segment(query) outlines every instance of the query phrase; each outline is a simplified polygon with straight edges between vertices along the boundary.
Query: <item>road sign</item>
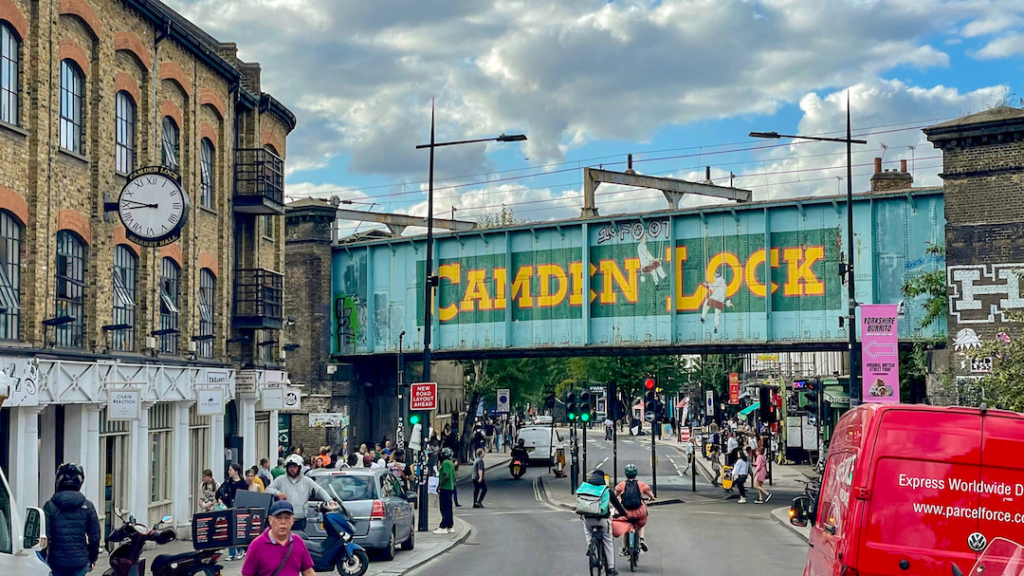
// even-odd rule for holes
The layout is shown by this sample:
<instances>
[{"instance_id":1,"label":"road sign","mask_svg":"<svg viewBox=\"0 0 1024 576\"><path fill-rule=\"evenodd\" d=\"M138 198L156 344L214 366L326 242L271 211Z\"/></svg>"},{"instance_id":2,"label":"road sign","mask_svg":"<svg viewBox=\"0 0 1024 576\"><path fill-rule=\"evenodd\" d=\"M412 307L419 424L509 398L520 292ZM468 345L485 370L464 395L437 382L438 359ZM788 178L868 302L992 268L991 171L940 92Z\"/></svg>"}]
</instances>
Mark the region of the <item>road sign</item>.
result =
<instances>
[{"instance_id":1,"label":"road sign","mask_svg":"<svg viewBox=\"0 0 1024 576\"><path fill-rule=\"evenodd\" d=\"M437 410L437 384L432 382L430 383L413 383L410 387L410 410L413 411Z\"/></svg>"},{"instance_id":2,"label":"road sign","mask_svg":"<svg viewBox=\"0 0 1024 576\"><path fill-rule=\"evenodd\" d=\"M686 427L682 427L679 431L680 435L679 436L679 442L686 442L690 441L691 437L691 432L690 428Z\"/></svg>"},{"instance_id":3,"label":"road sign","mask_svg":"<svg viewBox=\"0 0 1024 576\"><path fill-rule=\"evenodd\" d=\"M645 420L648 422L653 422L655 419L655 413L652 411L647 411L645 414Z\"/></svg>"},{"instance_id":4,"label":"road sign","mask_svg":"<svg viewBox=\"0 0 1024 576\"><path fill-rule=\"evenodd\" d=\"M709 389L706 393L706 414L708 418L714 418L715 411L714 410L714 392Z\"/></svg>"},{"instance_id":5,"label":"road sign","mask_svg":"<svg viewBox=\"0 0 1024 576\"><path fill-rule=\"evenodd\" d=\"M861 305L861 315L862 361L863 365L862 400L867 402L899 403L898 319L897 305Z\"/></svg>"},{"instance_id":6,"label":"road sign","mask_svg":"<svg viewBox=\"0 0 1024 576\"><path fill-rule=\"evenodd\" d=\"M497 398L496 411L499 413L506 413L510 412L510 389L499 389L497 392Z\"/></svg>"},{"instance_id":7,"label":"road sign","mask_svg":"<svg viewBox=\"0 0 1024 576\"><path fill-rule=\"evenodd\" d=\"M729 373L729 404L734 405L739 404L739 377L738 373Z\"/></svg>"}]
</instances>

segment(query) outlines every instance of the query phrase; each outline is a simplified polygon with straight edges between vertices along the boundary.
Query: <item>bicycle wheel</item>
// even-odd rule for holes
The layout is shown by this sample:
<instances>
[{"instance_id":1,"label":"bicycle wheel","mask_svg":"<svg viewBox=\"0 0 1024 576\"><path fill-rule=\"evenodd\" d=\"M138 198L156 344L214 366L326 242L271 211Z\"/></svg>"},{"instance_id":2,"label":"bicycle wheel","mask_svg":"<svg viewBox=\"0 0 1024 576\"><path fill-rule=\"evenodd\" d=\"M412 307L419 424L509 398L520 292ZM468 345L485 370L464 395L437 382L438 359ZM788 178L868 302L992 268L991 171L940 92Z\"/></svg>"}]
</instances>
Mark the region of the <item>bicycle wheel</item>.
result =
<instances>
[{"instance_id":1,"label":"bicycle wheel","mask_svg":"<svg viewBox=\"0 0 1024 576\"><path fill-rule=\"evenodd\" d=\"M639 551L637 543L637 534L631 531L629 534L629 548L628 546L630 568L631 572L634 572L637 564L638 563Z\"/></svg>"},{"instance_id":2,"label":"bicycle wheel","mask_svg":"<svg viewBox=\"0 0 1024 576\"><path fill-rule=\"evenodd\" d=\"M595 538L592 537L588 550L588 560L590 576L600 576L600 565L599 563L600 559L599 554L600 554Z\"/></svg>"}]
</instances>

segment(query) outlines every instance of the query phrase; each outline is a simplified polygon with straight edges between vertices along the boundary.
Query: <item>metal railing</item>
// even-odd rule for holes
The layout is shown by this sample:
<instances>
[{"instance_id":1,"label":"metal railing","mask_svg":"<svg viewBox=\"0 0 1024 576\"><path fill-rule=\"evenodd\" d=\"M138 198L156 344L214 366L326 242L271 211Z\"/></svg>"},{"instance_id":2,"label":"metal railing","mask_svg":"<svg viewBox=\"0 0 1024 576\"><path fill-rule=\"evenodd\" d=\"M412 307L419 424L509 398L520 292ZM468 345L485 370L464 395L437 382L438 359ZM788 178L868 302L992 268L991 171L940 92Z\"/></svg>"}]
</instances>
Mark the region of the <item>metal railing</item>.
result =
<instances>
[{"instance_id":1,"label":"metal railing","mask_svg":"<svg viewBox=\"0 0 1024 576\"><path fill-rule=\"evenodd\" d=\"M250 324L261 319L272 322L280 323L283 317L283 274L274 271L263 269L238 269L235 274L234 291L233 316L236 320L236 325L243 324ZM267 324L257 322L263 326Z\"/></svg>"},{"instance_id":2,"label":"metal railing","mask_svg":"<svg viewBox=\"0 0 1024 576\"><path fill-rule=\"evenodd\" d=\"M282 205L284 201L284 160L269 150L260 148L256 149L235 149L235 164L234 195L248 197L262 197Z\"/></svg>"}]
</instances>

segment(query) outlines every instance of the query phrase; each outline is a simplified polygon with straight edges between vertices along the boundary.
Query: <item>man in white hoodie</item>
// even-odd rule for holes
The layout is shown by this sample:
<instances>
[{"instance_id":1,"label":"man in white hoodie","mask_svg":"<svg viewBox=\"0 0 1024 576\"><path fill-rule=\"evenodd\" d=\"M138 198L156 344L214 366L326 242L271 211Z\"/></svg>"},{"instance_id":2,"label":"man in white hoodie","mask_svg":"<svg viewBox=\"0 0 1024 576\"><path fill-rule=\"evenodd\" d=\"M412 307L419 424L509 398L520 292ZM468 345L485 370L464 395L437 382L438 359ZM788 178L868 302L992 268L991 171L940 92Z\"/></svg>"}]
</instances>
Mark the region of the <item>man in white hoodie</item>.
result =
<instances>
[{"instance_id":1,"label":"man in white hoodie","mask_svg":"<svg viewBox=\"0 0 1024 576\"><path fill-rule=\"evenodd\" d=\"M293 454L285 461L286 474L278 477L264 491L274 495L279 499L290 502L297 515L293 530L302 531L305 527L305 513L307 505L312 495L317 500L328 502L328 508L332 510L337 508L337 503L333 501L330 493L310 478L301 473L304 462L301 456Z\"/></svg>"}]
</instances>

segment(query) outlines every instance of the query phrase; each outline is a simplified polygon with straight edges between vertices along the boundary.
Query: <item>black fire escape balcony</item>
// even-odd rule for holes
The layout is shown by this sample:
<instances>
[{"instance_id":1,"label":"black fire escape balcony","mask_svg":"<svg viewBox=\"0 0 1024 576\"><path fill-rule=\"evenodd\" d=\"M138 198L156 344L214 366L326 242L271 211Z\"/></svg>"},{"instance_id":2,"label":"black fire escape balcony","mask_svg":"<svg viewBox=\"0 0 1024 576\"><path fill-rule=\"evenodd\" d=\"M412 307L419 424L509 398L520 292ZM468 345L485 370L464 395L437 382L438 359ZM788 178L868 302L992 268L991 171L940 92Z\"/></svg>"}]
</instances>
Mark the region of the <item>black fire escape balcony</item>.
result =
<instances>
[{"instance_id":1,"label":"black fire escape balcony","mask_svg":"<svg viewBox=\"0 0 1024 576\"><path fill-rule=\"evenodd\" d=\"M283 299L283 274L265 269L237 269L235 276L232 326L237 329L282 329Z\"/></svg>"},{"instance_id":2,"label":"black fire escape balcony","mask_svg":"<svg viewBox=\"0 0 1024 576\"><path fill-rule=\"evenodd\" d=\"M283 215L285 211L284 204L284 161L271 151L264 149L235 149L235 165L233 206L234 212L258 215Z\"/></svg>"}]
</instances>

